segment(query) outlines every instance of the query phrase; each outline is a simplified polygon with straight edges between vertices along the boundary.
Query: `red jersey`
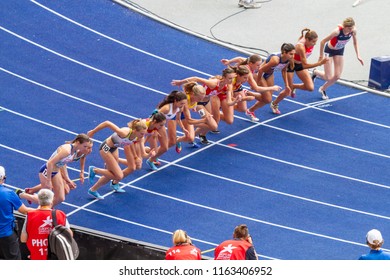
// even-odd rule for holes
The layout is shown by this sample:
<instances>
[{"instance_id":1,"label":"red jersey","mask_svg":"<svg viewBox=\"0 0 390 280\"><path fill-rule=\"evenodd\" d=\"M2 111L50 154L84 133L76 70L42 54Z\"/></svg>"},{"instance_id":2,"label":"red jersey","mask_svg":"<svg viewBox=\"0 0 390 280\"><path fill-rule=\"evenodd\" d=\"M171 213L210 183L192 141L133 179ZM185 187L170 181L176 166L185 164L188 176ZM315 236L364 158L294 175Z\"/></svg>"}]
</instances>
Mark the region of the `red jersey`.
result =
<instances>
[{"instance_id":1,"label":"red jersey","mask_svg":"<svg viewBox=\"0 0 390 280\"><path fill-rule=\"evenodd\" d=\"M228 240L223 242L218 246L216 248L214 252L215 258L215 260L246 260L246 252L247 252L249 248L253 247L253 245L247 241L243 240L236 239L232 240Z\"/></svg>"},{"instance_id":2,"label":"red jersey","mask_svg":"<svg viewBox=\"0 0 390 280\"><path fill-rule=\"evenodd\" d=\"M37 209L27 213L27 218L26 231L28 235L27 246L30 252L30 260L46 260L47 258L48 236L51 231L53 227L52 222L52 218L51 209ZM66 221L66 216L64 212L58 210L56 211L57 225L65 225Z\"/></svg>"},{"instance_id":3,"label":"red jersey","mask_svg":"<svg viewBox=\"0 0 390 280\"><path fill-rule=\"evenodd\" d=\"M336 36L330 39L329 44L332 48L332 49L339 50L344 48L347 43L348 43L352 36L353 32L352 32L348 34L344 34L342 25L339 25L338 27L339 31L339 35Z\"/></svg>"},{"instance_id":4,"label":"red jersey","mask_svg":"<svg viewBox=\"0 0 390 280\"><path fill-rule=\"evenodd\" d=\"M304 46L305 50L305 55L307 59L312 53L314 48L314 45L310 47L307 47L305 44L305 39L300 40L297 44L302 44ZM300 62L301 62L301 57L300 55L296 53L294 56L294 60Z\"/></svg>"},{"instance_id":5,"label":"red jersey","mask_svg":"<svg viewBox=\"0 0 390 280\"><path fill-rule=\"evenodd\" d=\"M186 244L182 245L175 246L167 250L166 255L166 260L201 260L201 250L196 247L192 245Z\"/></svg>"},{"instance_id":6,"label":"red jersey","mask_svg":"<svg viewBox=\"0 0 390 280\"><path fill-rule=\"evenodd\" d=\"M212 89L207 86L208 85L203 85L206 90L206 96L212 96L221 94L225 94L228 88L228 85L226 84L222 87L220 89L220 86L219 81L216 87Z\"/></svg>"}]
</instances>

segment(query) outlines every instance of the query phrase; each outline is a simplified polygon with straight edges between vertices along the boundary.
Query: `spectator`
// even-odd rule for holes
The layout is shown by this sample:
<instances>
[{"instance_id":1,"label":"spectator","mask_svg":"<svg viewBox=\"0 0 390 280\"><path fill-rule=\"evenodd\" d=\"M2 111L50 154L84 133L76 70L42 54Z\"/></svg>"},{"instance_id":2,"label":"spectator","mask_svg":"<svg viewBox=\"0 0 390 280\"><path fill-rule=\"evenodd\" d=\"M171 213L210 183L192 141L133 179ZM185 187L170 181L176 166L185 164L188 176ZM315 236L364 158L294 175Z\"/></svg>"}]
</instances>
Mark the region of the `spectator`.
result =
<instances>
[{"instance_id":1,"label":"spectator","mask_svg":"<svg viewBox=\"0 0 390 280\"><path fill-rule=\"evenodd\" d=\"M384 243L384 239L383 239L380 231L376 229L372 229L367 233L366 238L366 243L371 250L368 254L365 254L360 257L359 260L390 260L390 253L386 252L384 252L381 248Z\"/></svg>"},{"instance_id":2,"label":"spectator","mask_svg":"<svg viewBox=\"0 0 390 280\"><path fill-rule=\"evenodd\" d=\"M3 185L6 179L6 175L4 167L0 165L0 259L13 260L21 260L21 254L18 240L18 236L16 232L15 223L15 219L13 213L14 209L20 212L25 215L31 208L26 207L21 201L15 192L7 188Z\"/></svg>"},{"instance_id":3,"label":"spectator","mask_svg":"<svg viewBox=\"0 0 390 280\"><path fill-rule=\"evenodd\" d=\"M201 254L200 249L199 249L193 245L190 238L184 230L178 229L173 234L173 238L172 238L174 246L167 250L166 255L166 260L201 260Z\"/></svg>"},{"instance_id":4,"label":"spectator","mask_svg":"<svg viewBox=\"0 0 390 280\"><path fill-rule=\"evenodd\" d=\"M220 245L216 247L215 252L215 260L258 260L253 243L252 238L249 234L248 227L244 224L236 226L233 233L233 239L224 241Z\"/></svg>"},{"instance_id":5,"label":"spectator","mask_svg":"<svg viewBox=\"0 0 390 280\"><path fill-rule=\"evenodd\" d=\"M52 207L54 198L54 194L50 189L43 188L38 193L38 197L39 207L35 210L29 211L26 217L21 234L21 243L27 243L27 247L30 252L30 260L46 260L48 252L48 236L53 227L52 220ZM57 225L63 225L73 234L66 218L66 214L60 210L56 210Z\"/></svg>"}]
</instances>

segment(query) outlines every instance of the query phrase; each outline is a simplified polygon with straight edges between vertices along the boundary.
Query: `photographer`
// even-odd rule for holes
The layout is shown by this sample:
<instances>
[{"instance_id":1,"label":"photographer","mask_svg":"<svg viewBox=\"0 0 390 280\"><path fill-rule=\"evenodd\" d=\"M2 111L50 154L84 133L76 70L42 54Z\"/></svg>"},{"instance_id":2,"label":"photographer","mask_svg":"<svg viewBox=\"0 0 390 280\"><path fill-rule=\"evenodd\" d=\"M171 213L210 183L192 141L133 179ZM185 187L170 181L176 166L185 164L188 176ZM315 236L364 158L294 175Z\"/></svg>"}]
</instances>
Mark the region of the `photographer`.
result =
<instances>
[{"instance_id":1,"label":"photographer","mask_svg":"<svg viewBox=\"0 0 390 280\"><path fill-rule=\"evenodd\" d=\"M220 245L216 247L215 252L215 260L258 260L256 253L253 243L252 238L249 233L248 228L245 224L242 224L235 227L233 234L233 239L224 241Z\"/></svg>"}]
</instances>

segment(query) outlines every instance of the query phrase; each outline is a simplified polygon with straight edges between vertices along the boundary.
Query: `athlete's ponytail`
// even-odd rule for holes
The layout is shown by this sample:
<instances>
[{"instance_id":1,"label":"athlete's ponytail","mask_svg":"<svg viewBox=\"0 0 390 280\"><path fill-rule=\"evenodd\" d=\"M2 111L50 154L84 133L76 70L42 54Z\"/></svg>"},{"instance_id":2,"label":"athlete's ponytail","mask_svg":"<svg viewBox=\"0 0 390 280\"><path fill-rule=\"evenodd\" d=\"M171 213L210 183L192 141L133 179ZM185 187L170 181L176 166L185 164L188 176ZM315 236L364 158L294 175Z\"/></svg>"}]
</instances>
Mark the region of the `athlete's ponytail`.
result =
<instances>
[{"instance_id":1,"label":"athlete's ponytail","mask_svg":"<svg viewBox=\"0 0 390 280\"><path fill-rule=\"evenodd\" d=\"M287 53L295 49L295 46L293 44L289 43L283 43L281 47L281 53L284 54L282 53Z\"/></svg>"},{"instance_id":2,"label":"athlete's ponytail","mask_svg":"<svg viewBox=\"0 0 390 280\"><path fill-rule=\"evenodd\" d=\"M301 37L299 39L300 41L303 37L304 38L309 41L310 41L314 40L318 38L318 34L315 31L308 28L304 28L301 32Z\"/></svg>"},{"instance_id":3,"label":"athlete's ponytail","mask_svg":"<svg viewBox=\"0 0 390 280\"><path fill-rule=\"evenodd\" d=\"M174 90L167 96L165 98L158 106L159 109L163 107L163 106L167 104L171 104L175 102L175 101L177 102L183 100L185 100L187 97L185 93L180 91Z\"/></svg>"},{"instance_id":4,"label":"athlete's ponytail","mask_svg":"<svg viewBox=\"0 0 390 280\"><path fill-rule=\"evenodd\" d=\"M72 143L79 142L81 144L85 143L86 142L92 143L92 141L90 137L86 134L82 133L83 134L78 134L74 139L70 141L66 141L65 143L70 144L74 144Z\"/></svg>"},{"instance_id":5,"label":"athlete's ponytail","mask_svg":"<svg viewBox=\"0 0 390 280\"><path fill-rule=\"evenodd\" d=\"M128 123L128 127L133 131L135 130L136 131L146 130L147 128L146 122L142 119L136 119Z\"/></svg>"},{"instance_id":6,"label":"athlete's ponytail","mask_svg":"<svg viewBox=\"0 0 390 280\"><path fill-rule=\"evenodd\" d=\"M151 121L155 121L157 123L161 123L165 121L166 120L166 116L162 113L157 111L157 112L151 115Z\"/></svg>"}]
</instances>

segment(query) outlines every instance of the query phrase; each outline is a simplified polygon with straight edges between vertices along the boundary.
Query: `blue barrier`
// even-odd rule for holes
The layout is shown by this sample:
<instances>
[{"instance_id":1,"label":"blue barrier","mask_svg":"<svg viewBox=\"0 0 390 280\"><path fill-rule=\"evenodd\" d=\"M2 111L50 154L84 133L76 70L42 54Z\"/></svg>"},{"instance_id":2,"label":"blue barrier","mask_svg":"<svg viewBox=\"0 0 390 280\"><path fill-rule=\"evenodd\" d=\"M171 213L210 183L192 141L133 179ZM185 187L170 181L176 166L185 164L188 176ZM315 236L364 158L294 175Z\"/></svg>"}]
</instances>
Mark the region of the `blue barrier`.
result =
<instances>
[{"instance_id":1,"label":"blue barrier","mask_svg":"<svg viewBox=\"0 0 390 280\"><path fill-rule=\"evenodd\" d=\"M371 59L371 65L370 70L369 81L368 86L373 87L377 89L384 90L386 90L390 88L390 56L382 56L380 57L376 57Z\"/></svg>"}]
</instances>

